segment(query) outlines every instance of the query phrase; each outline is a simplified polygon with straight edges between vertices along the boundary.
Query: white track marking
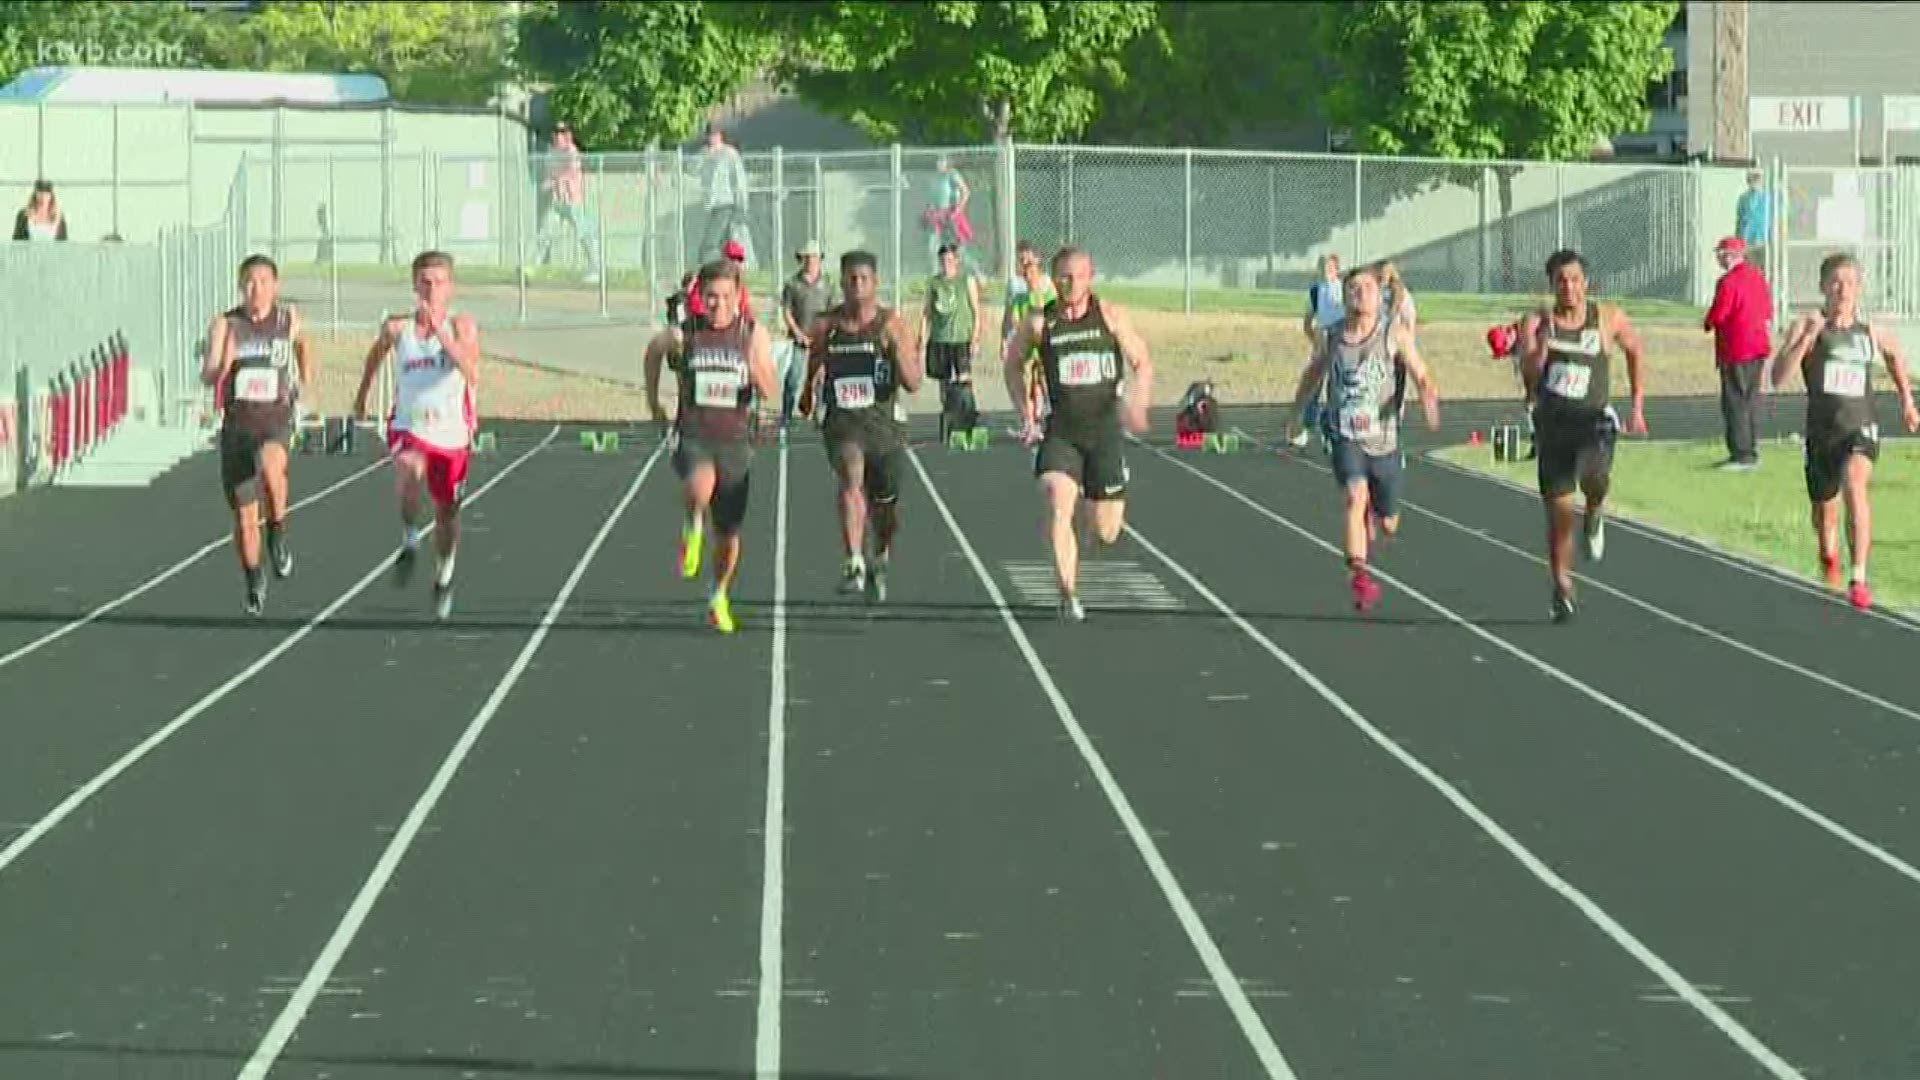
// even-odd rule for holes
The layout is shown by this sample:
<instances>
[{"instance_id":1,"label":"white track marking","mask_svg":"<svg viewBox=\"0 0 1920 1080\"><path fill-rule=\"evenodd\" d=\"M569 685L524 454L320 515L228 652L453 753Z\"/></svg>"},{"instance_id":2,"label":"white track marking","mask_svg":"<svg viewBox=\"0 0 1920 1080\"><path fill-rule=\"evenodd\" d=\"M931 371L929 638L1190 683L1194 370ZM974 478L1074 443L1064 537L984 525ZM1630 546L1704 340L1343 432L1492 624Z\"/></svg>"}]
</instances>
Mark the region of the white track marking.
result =
<instances>
[{"instance_id":1,"label":"white track marking","mask_svg":"<svg viewBox=\"0 0 1920 1080\"><path fill-rule=\"evenodd\" d=\"M172 566L162 571L126 593L97 607L85 615L16 648L0 657L1 669L74 632L110 613L183 572L207 556L231 544L231 535L207 543ZM287 511L289 515L321 500L386 464L387 460L382 458L325 488L290 505Z\"/></svg>"},{"instance_id":2,"label":"white track marking","mask_svg":"<svg viewBox=\"0 0 1920 1080\"><path fill-rule=\"evenodd\" d=\"M907 454L933 502L987 592L1002 621L1075 746L1098 783L1179 922L1271 1080L1298 1080L1201 918L1124 793L1019 624L990 572L981 560L915 452L910 448Z\"/></svg>"},{"instance_id":3,"label":"white track marking","mask_svg":"<svg viewBox=\"0 0 1920 1080\"><path fill-rule=\"evenodd\" d=\"M1920 712L1901 705L1765 651L1671 612L1620 589L1575 571L1572 575L1579 581L1667 621L1772 665L1819 683L1824 686L1914 721L1920 722ZM1399 504L1410 510L1543 567L1549 566L1547 560L1503 540L1484 530L1474 528L1402 497ZM1326 466L1305 459L1293 458L1298 464L1325 473L1332 473ZM1618 522L1619 518L1610 518L1610 522Z\"/></svg>"},{"instance_id":4,"label":"white track marking","mask_svg":"<svg viewBox=\"0 0 1920 1080\"><path fill-rule=\"evenodd\" d=\"M1920 870L1902 859L1772 785L1684 739L1643 714L1551 664L1488 631L1375 566L1371 573L1461 628L1551 678L1576 691L1712 769L1732 779L1914 883L1920 885ZM1270 520L1336 556L1343 556L1341 549L1212 476L1155 448L1153 452L1215 487Z\"/></svg>"},{"instance_id":5,"label":"white track marking","mask_svg":"<svg viewBox=\"0 0 1920 1080\"><path fill-rule=\"evenodd\" d=\"M782 1059L783 943L785 826L784 822L787 631L786 597L787 593L788 448L783 442L779 454L774 557L774 587L768 723L768 754L764 823L763 884L759 959L758 1018L755 1071L757 1080L778 1080Z\"/></svg>"},{"instance_id":6,"label":"white track marking","mask_svg":"<svg viewBox=\"0 0 1920 1080\"><path fill-rule=\"evenodd\" d=\"M238 1076L243 1080L264 1080L354 940L427 820L466 758L533 659L605 541L633 501L663 452L665 443L657 445L624 494L603 523L548 608L538 626L449 753L396 832L326 944Z\"/></svg>"},{"instance_id":7,"label":"white track marking","mask_svg":"<svg viewBox=\"0 0 1920 1080\"><path fill-rule=\"evenodd\" d=\"M1853 610L1846 598L1780 568L1699 539L1684 536L1643 521L1613 515L1610 525L1643 538L1838 606ZM1424 454L1421 460L1436 467L1538 500L1537 492L1501 477L1491 476ZM1920 631L1920 621L1901 612L1875 607L1858 614L1907 631Z\"/></svg>"},{"instance_id":8,"label":"white track marking","mask_svg":"<svg viewBox=\"0 0 1920 1080\"><path fill-rule=\"evenodd\" d=\"M150 753L293 648L349 602L390 571L396 550L294 633L173 718L72 793L0 851L0 874L4 871L68 817ZM560 429L557 425L544 441L514 460L467 498L468 505L475 502L553 439Z\"/></svg>"},{"instance_id":9,"label":"white track marking","mask_svg":"<svg viewBox=\"0 0 1920 1080\"><path fill-rule=\"evenodd\" d=\"M1543 884L1574 906L1599 930L1656 975L1680 1000L1685 1001L1778 1080L1806 1080L1801 1074L1593 901L1554 871L1451 784L1385 734L1298 661L1222 601L1203 582L1129 525L1125 531L1185 582L1234 625L1305 683L1363 734L1435 790Z\"/></svg>"}]
</instances>

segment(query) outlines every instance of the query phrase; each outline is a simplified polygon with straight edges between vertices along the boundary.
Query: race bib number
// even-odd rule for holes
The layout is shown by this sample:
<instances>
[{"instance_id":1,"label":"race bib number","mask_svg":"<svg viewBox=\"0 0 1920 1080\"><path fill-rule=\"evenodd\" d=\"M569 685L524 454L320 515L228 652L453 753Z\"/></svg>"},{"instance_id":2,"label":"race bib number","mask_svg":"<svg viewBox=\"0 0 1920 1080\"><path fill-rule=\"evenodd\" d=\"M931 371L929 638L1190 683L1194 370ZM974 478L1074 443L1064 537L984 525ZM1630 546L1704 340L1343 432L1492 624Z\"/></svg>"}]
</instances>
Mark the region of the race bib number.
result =
<instances>
[{"instance_id":1,"label":"race bib number","mask_svg":"<svg viewBox=\"0 0 1920 1080\"><path fill-rule=\"evenodd\" d=\"M447 410L428 404L415 404L409 412L410 427L414 429L427 429L441 425L449 419Z\"/></svg>"},{"instance_id":2,"label":"race bib number","mask_svg":"<svg viewBox=\"0 0 1920 1080\"><path fill-rule=\"evenodd\" d=\"M737 372L727 371L701 371L694 374L694 400L696 405L704 408L727 409L737 408L742 387L742 380Z\"/></svg>"},{"instance_id":3,"label":"race bib number","mask_svg":"<svg viewBox=\"0 0 1920 1080\"><path fill-rule=\"evenodd\" d=\"M834 385L837 405L843 409L863 409L872 407L875 402L875 392L874 381L868 376L844 378L836 381Z\"/></svg>"},{"instance_id":4,"label":"race bib number","mask_svg":"<svg viewBox=\"0 0 1920 1080\"><path fill-rule=\"evenodd\" d=\"M1064 357L1059 361L1059 377L1062 385L1068 387L1082 387L1095 385L1102 381L1103 375L1102 357L1097 354L1077 354Z\"/></svg>"},{"instance_id":5,"label":"race bib number","mask_svg":"<svg viewBox=\"0 0 1920 1080\"><path fill-rule=\"evenodd\" d=\"M1558 396L1571 399L1581 399L1587 395L1591 381L1592 369L1584 365L1565 363L1557 363L1548 368L1544 384L1548 391Z\"/></svg>"},{"instance_id":6,"label":"race bib number","mask_svg":"<svg viewBox=\"0 0 1920 1080\"><path fill-rule=\"evenodd\" d=\"M1341 410L1337 423L1341 434L1346 439L1358 439L1373 435L1376 430L1375 418L1368 410L1356 407Z\"/></svg>"},{"instance_id":7,"label":"race bib number","mask_svg":"<svg viewBox=\"0 0 1920 1080\"><path fill-rule=\"evenodd\" d=\"M235 395L238 400L254 403L273 403L279 400L280 380L279 373L272 369L250 368L237 371L235 382Z\"/></svg>"},{"instance_id":8,"label":"race bib number","mask_svg":"<svg viewBox=\"0 0 1920 1080\"><path fill-rule=\"evenodd\" d=\"M1829 363L1824 367L1823 392L1828 395L1855 398L1866 396L1868 383L1867 369L1858 365Z\"/></svg>"}]
</instances>

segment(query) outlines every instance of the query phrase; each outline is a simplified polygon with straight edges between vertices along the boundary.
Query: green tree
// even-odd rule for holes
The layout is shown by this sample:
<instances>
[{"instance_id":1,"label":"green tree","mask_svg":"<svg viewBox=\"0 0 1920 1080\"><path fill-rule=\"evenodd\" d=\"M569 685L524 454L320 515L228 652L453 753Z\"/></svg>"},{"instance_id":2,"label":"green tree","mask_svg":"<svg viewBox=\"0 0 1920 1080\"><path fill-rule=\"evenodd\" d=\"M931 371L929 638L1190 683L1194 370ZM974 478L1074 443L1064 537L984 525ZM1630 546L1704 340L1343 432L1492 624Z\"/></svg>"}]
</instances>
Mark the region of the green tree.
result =
<instances>
[{"instance_id":1,"label":"green tree","mask_svg":"<svg viewBox=\"0 0 1920 1080\"><path fill-rule=\"evenodd\" d=\"M762 71L779 44L753 21L755 5L702 3L697 0L657 0L637 2L564 2L530 4L520 27L520 60L528 75L551 84L550 101L554 115L566 116L586 146L639 146L678 143L694 135L710 110Z\"/></svg>"},{"instance_id":2,"label":"green tree","mask_svg":"<svg viewBox=\"0 0 1920 1080\"><path fill-rule=\"evenodd\" d=\"M1612 134L1643 130L1650 119L1647 88L1672 70L1673 59L1663 39L1679 8L1676 0L1571 0L1549 4L1520 0L1363 0L1325 8L1321 32L1322 51L1331 61L1322 106L1329 124L1350 128L1357 151L1465 159L1583 159ZM1515 166L1494 166L1501 204L1503 276L1512 284L1512 183ZM1444 171L1433 180L1445 183L1483 169Z\"/></svg>"},{"instance_id":3,"label":"green tree","mask_svg":"<svg viewBox=\"0 0 1920 1080\"><path fill-rule=\"evenodd\" d=\"M0 85L10 82L23 71L37 67L127 63L126 57L148 58L151 65L199 66L205 63L206 20L179 2L98 0L0 0Z\"/></svg>"},{"instance_id":4,"label":"green tree","mask_svg":"<svg viewBox=\"0 0 1920 1080\"><path fill-rule=\"evenodd\" d=\"M1158 4L1157 26L1131 41L1121 59L1128 80L1103 100L1099 116L1086 133L1091 142L1223 147L1237 136L1255 136L1313 121L1317 104L1317 55L1299 44L1314 39L1325 2L1190 2L1165 0Z\"/></svg>"},{"instance_id":5,"label":"green tree","mask_svg":"<svg viewBox=\"0 0 1920 1080\"><path fill-rule=\"evenodd\" d=\"M1098 115L1103 94L1125 83L1126 72L1120 59L1127 45L1156 26L1155 3L1048 0L1041 2L827 2L793 0L737 7L757 9L758 23L783 37L792 46L780 54L777 69L809 101L852 122L880 140L959 140L1019 138L1055 142L1080 136Z\"/></svg>"},{"instance_id":6,"label":"green tree","mask_svg":"<svg viewBox=\"0 0 1920 1080\"><path fill-rule=\"evenodd\" d=\"M234 19L207 17L202 24L203 48L213 66L245 70L367 73L382 76L397 101L472 106L487 104L511 74L512 10L488 1L403 4L368 2L273 2L249 17Z\"/></svg>"}]
</instances>

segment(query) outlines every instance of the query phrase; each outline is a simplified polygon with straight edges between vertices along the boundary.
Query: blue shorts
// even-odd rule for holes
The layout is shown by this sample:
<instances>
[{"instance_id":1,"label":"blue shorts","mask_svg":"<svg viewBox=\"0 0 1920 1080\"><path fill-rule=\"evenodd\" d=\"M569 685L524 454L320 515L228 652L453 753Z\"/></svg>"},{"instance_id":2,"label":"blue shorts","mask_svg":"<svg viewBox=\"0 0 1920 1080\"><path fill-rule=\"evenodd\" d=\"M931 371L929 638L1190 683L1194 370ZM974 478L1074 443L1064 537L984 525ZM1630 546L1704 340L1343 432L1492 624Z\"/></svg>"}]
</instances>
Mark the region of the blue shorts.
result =
<instances>
[{"instance_id":1,"label":"blue shorts","mask_svg":"<svg viewBox=\"0 0 1920 1080\"><path fill-rule=\"evenodd\" d=\"M1404 469L1404 452L1398 450L1379 456L1368 454L1351 440L1333 438L1326 444L1335 481L1344 489L1356 482L1366 481L1372 511L1381 518L1394 518L1398 512L1397 495Z\"/></svg>"}]
</instances>

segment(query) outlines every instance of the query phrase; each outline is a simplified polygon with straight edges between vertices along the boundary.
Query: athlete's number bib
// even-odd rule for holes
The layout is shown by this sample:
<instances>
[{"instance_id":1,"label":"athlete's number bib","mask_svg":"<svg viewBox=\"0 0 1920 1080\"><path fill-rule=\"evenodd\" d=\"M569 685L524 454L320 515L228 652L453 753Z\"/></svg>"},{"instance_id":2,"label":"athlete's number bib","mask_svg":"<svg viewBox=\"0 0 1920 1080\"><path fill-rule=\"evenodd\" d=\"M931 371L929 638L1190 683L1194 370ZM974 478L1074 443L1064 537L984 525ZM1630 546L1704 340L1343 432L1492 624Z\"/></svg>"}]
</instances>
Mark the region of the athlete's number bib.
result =
<instances>
[{"instance_id":1,"label":"athlete's number bib","mask_svg":"<svg viewBox=\"0 0 1920 1080\"><path fill-rule=\"evenodd\" d=\"M1551 365L1546 372L1545 386L1548 391L1564 398L1581 399L1587 395L1591 383L1592 369L1584 365L1561 362Z\"/></svg>"},{"instance_id":2,"label":"athlete's number bib","mask_svg":"<svg viewBox=\"0 0 1920 1080\"><path fill-rule=\"evenodd\" d=\"M843 378L836 380L834 386L837 406L844 409L863 409L872 407L876 400L874 381L868 376Z\"/></svg>"},{"instance_id":3,"label":"athlete's number bib","mask_svg":"<svg viewBox=\"0 0 1920 1080\"><path fill-rule=\"evenodd\" d=\"M1341 410L1338 418L1340 435L1348 439L1364 438L1373 435L1376 429L1373 416L1370 410L1360 406L1351 406Z\"/></svg>"},{"instance_id":4,"label":"athlete's number bib","mask_svg":"<svg viewBox=\"0 0 1920 1080\"><path fill-rule=\"evenodd\" d=\"M735 371L698 371L694 377L694 399L696 405L704 408L731 409L738 407L742 384L741 376Z\"/></svg>"},{"instance_id":5,"label":"athlete's number bib","mask_svg":"<svg viewBox=\"0 0 1920 1080\"><path fill-rule=\"evenodd\" d=\"M417 430L426 430L440 426L450 419L447 410L435 405L424 403L415 403L409 411L410 428Z\"/></svg>"},{"instance_id":6,"label":"athlete's number bib","mask_svg":"<svg viewBox=\"0 0 1920 1080\"><path fill-rule=\"evenodd\" d=\"M1855 398L1866 396L1868 381L1867 372L1864 367L1850 364L1829 363L1824 367L1823 390L1828 395Z\"/></svg>"},{"instance_id":7,"label":"athlete's number bib","mask_svg":"<svg viewBox=\"0 0 1920 1080\"><path fill-rule=\"evenodd\" d=\"M1102 358L1097 354L1080 354L1063 357L1059 362L1059 374L1061 385L1071 387L1081 387L1095 385L1102 381Z\"/></svg>"},{"instance_id":8,"label":"athlete's number bib","mask_svg":"<svg viewBox=\"0 0 1920 1080\"><path fill-rule=\"evenodd\" d=\"M248 368L237 371L235 381L235 395L238 400L253 403L273 403L279 401L280 379L279 372L269 368Z\"/></svg>"}]
</instances>

